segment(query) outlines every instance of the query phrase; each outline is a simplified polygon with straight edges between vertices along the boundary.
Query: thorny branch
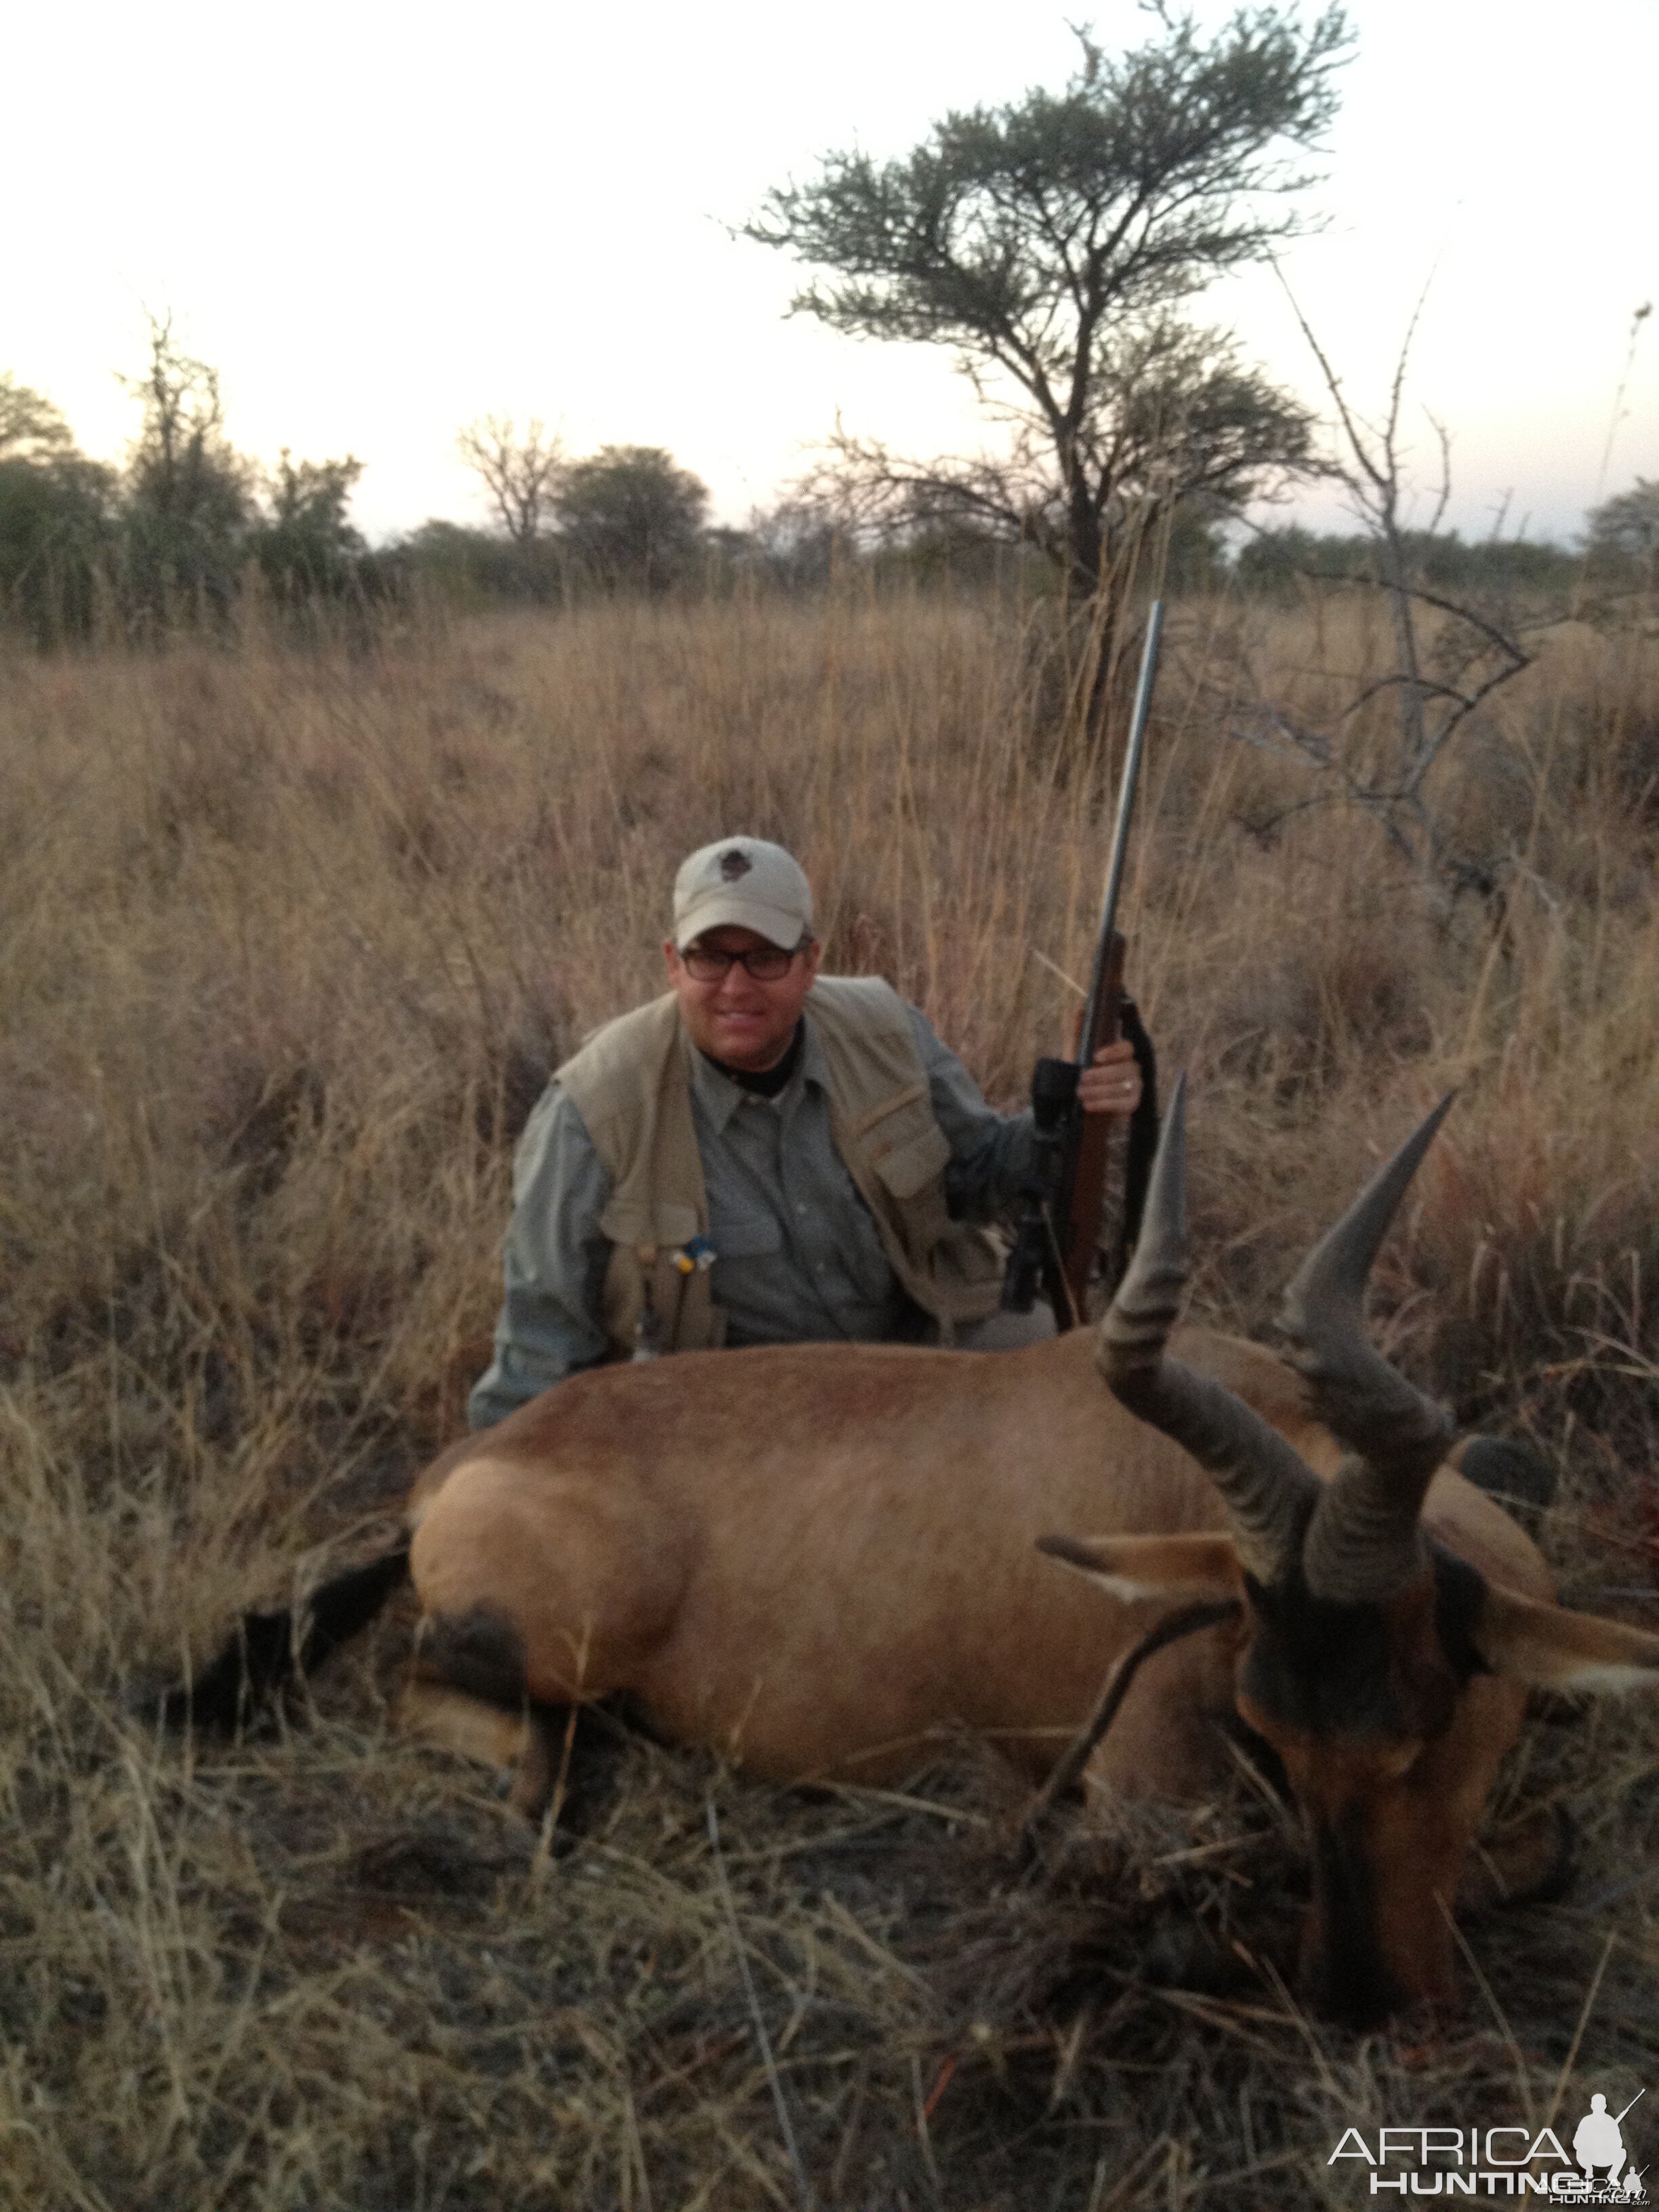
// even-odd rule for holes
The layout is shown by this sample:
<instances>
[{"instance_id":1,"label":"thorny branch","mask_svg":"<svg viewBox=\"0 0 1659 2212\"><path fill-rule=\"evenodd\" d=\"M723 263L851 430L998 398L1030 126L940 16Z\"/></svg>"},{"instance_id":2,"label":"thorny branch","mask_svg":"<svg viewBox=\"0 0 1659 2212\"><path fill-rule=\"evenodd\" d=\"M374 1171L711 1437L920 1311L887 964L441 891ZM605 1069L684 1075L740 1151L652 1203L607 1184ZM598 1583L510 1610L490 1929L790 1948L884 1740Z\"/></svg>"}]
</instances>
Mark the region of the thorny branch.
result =
<instances>
[{"instance_id":1,"label":"thorny branch","mask_svg":"<svg viewBox=\"0 0 1659 2212\"><path fill-rule=\"evenodd\" d=\"M1286 285L1292 312L1316 362L1334 411L1341 447L1330 469L1376 550L1376 574L1347 579L1358 588L1380 590L1388 598L1395 649L1395 667L1360 688L1322 731L1300 723L1278 707L1260 708L1255 726L1236 732L1249 742L1310 762L1334 787L1285 809L1267 828L1292 813L1340 799L1358 806L1376 818L1397 851L1423 877L1491 892L1491 870L1452 853L1428 803L1425 788L1431 772L1466 721L1494 691L1531 663L1513 630L1464 602L1425 587L1413 574L1413 538L1403 517L1410 495L1401 443L1401 420L1410 355L1428 292L1419 296L1401 343L1382 423L1368 422L1350 404L1339 375ZM1370 763L1338 739L1370 702L1390 693L1395 699L1395 744L1391 759ZM1444 517L1450 495L1449 438L1444 425L1428 415L1439 449L1439 477L1426 534L1431 538ZM1445 618L1436 634L1425 635L1420 617L1426 609Z\"/></svg>"}]
</instances>

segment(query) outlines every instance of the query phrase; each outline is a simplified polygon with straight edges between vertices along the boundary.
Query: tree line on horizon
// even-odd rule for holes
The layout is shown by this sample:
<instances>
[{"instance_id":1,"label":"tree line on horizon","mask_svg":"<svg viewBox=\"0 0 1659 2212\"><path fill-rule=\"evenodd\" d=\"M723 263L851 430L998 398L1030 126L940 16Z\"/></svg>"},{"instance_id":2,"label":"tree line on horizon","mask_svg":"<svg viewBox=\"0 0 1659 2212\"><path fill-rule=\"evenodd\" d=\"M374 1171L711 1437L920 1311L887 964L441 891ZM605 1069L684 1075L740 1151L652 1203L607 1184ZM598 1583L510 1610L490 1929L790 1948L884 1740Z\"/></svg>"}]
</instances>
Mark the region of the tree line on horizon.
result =
<instances>
[{"instance_id":1,"label":"tree line on horizon","mask_svg":"<svg viewBox=\"0 0 1659 2212\"><path fill-rule=\"evenodd\" d=\"M253 587L279 612L304 618L324 608L405 606L424 592L449 599L554 606L599 592L721 592L745 577L780 589L820 589L836 576L866 574L879 580L1056 589L1054 560L1015 533L916 497L872 524L855 517L822 473L738 528L709 524L708 489L662 447L614 445L572 460L536 421L520 432L509 418L486 416L459 434L458 447L483 483L492 514L482 526L439 518L376 547L349 520L349 501L362 469L355 459L296 462L286 448L270 472L234 449L225 429L216 373L182 354L167 322L156 322L143 374L126 380L140 405L141 425L122 466L90 459L52 401L0 373L0 625L47 647L114 631L131 639L227 621ZM1413 573L1426 588L1532 593L1561 591L1580 574L1585 555L1603 581L1629 585L1650 576L1659 555L1659 483L1640 479L1589 512L1581 548L1518 537L1465 541L1455 529L1403 532ZM1220 500L1188 497L1164 516L1156 560L1164 586L1181 592L1235 587L1255 597L1291 598L1308 581L1377 581L1377 541L1367 532L1315 532L1294 522L1239 531L1237 514Z\"/></svg>"},{"instance_id":2,"label":"tree line on horizon","mask_svg":"<svg viewBox=\"0 0 1659 2212\"><path fill-rule=\"evenodd\" d=\"M438 520L387 544L372 547L349 518L350 498L363 469L356 458L297 461L285 447L273 471L237 450L227 430L217 371L184 352L168 319L151 319L143 372L121 380L138 406L140 422L124 462L113 466L82 453L62 410L9 374L0 373L0 623L46 647L111 632L138 639L184 627L222 624L253 591L282 614L304 619L329 606L368 609L408 603L422 588L541 600L593 588L657 592L690 581L709 544L707 489L661 448L614 446L544 473L536 501L517 526L476 529ZM461 436L463 456L474 460L475 434Z\"/></svg>"},{"instance_id":3,"label":"tree line on horizon","mask_svg":"<svg viewBox=\"0 0 1659 2212\"><path fill-rule=\"evenodd\" d=\"M353 458L258 468L229 443L215 371L182 352L167 320L151 322L148 366L128 383L143 419L123 467L86 459L50 400L0 377L0 613L46 643L90 635L105 611L128 634L222 617L251 583L296 617L330 604L405 604L423 591L555 604L592 592L725 589L741 578L809 588L841 572L1006 583L1052 595L1096 689L1114 680L1124 612L1152 586L1287 593L1310 578L1379 586L1402 609L1439 591L1509 597L1562 589L1581 572L1572 549L1510 537L1470 544L1440 526L1451 486L1420 495L1409 479L1400 416L1412 333L1408 329L1380 424L1359 414L1312 326L1297 312L1330 404L1328 421L1243 357L1235 337L1199 319L1206 291L1228 272L1267 261L1310 226L1304 207L1353 37L1340 5L1310 19L1268 0L1211 27L1160 7L1146 44L1115 53L1078 28L1079 63L1060 88L945 116L908 155L883 163L860 150L825 155L815 177L770 191L743 234L793 256L808 273L792 307L849 337L945 347L998 428L993 447L973 455L908 456L839 430L780 503L739 531L709 524L708 489L663 447L623 444L573 459L540 423L483 416L457 441L490 501L488 527L434 519L392 544L369 548L348 516L362 465ZM1616 588L1650 580L1659 550L1659 483L1641 478L1588 515L1583 547ZM1250 526L1263 501L1316 480L1341 487L1359 526L1348 535Z\"/></svg>"}]
</instances>

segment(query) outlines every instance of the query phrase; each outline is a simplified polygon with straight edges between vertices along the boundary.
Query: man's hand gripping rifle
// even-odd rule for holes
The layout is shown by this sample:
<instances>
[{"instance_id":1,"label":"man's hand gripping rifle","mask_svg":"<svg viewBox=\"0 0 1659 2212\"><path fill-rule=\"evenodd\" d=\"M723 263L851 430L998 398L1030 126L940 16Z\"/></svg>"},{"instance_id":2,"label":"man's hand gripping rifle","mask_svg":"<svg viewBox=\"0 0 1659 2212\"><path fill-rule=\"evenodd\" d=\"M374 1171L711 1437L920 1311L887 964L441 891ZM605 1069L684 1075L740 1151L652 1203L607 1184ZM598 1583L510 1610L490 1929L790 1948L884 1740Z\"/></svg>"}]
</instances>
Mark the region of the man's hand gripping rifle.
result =
<instances>
[{"instance_id":1,"label":"man's hand gripping rifle","mask_svg":"<svg viewBox=\"0 0 1659 2212\"><path fill-rule=\"evenodd\" d=\"M1007 1263L1001 1302L1004 1310L1030 1312L1039 1287L1048 1291L1059 1329L1077 1326L1086 1317L1090 1282L1099 1260L1102 1213L1109 1162L1109 1117L1084 1111L1079 1099L1079 1079L1104 1046L1127 1036L1142 1074L1141 1099L1131 1121L1121 1231L1106 1272L1121 1274L1134 1242L1158 1130L1155 1060L1150 1040L1123 988L1125 940L1116 927L1132 815L1156 672L1164 605L1158 600L1150 611L1120 792L1106 889L1090 988L1073 1059L1041 1058L1033 1071L1032 1108L1036 1132L1031 1174L1021 1190L1016 1242Z\"/></svg>"}]
</instances>

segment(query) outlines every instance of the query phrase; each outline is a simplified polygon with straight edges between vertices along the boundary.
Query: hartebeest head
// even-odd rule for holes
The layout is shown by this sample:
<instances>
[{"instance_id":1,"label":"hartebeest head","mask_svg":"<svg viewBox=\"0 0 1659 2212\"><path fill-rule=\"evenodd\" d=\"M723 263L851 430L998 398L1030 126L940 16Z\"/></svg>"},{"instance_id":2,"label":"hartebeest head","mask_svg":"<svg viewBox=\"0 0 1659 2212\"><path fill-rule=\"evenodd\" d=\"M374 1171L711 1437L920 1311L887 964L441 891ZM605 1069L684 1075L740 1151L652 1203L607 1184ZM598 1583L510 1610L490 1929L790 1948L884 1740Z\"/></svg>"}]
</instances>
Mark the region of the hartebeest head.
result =
<instances>
[{"instance_id":1,"label":"hartebeest head","mask_svg":"<svg viewBox=\"0 0 1659 2212\"><path fill-rule=\"evenodd\" d=\"M1313 1902L1303 1942L1304 1980L1321 2008L1360 2025L1413 2001L1448 1996L1452 1984L1451 1905L1462 1863L1519 1710L1513 1683L1589 1692L1659 1685L1659 1638L1503 1589L1423 1532L1419 1519L1426 1490L1450 1443L1450 1421L1365 1341L1360 1310L1370 1267L1398 1204L1449 1102L1432 1113L1310 1255L1287 1291L1281 1322L1314 1410L1349 1454L1333 1480L1322 1483L1279 1434L1237 1397L1165 1354L1186 1280L1183 1092L1178 1085L1167 1118L1135 1260L1100 1328L1097 1360L1111 1390L1134 1413L1181 1443L1211 1475L1227 1506L1228 1534L1044 1540L1048 1548L1124 1598L1232 1598L1239 1606L1235 1696L1239 1717L1277 1755L1304 1817L1312 1854Z\"/></svg>"}]
</instances>

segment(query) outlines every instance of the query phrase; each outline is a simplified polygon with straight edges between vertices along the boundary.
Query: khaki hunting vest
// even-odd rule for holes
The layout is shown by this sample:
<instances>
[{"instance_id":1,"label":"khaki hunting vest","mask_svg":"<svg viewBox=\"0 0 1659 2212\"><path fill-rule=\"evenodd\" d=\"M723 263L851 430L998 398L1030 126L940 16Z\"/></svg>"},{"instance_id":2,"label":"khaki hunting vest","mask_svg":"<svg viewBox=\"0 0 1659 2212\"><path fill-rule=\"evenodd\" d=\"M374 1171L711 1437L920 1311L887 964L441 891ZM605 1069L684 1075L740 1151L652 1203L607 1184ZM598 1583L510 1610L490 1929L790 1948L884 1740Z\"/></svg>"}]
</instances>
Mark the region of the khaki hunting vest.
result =
<instances>
[{"instance_id":1,"label":"khaki hunting vest","mask_svg":"<svg viewBox=\"0 0 1659 2212\"><path fill-rule=\"evenodd\" d=\"M726 1317L711 1301L708 1272L681 1267L683 1248L708 1231L708 1203L691 1106L690 1042L680 1025L677 998L671 993L607 1024L556 1071L556 1079L578 1110L613 1187L599 1225L613 1247L604 1289L604 1320L614 1358L632 1354L647 1279L664 1352L708 1348L722 1341ZM819 978L805 1006L825 1057L833 1142L875 1220L889 1262L905 1292L937 1322L941 1343L951 1342L956 1327L997 1310L1003 1264L1001 1247L984 1228L949 1219L943 1181L951 1150L932 1109L927 1074L903 1001L879 978Z\"/></svg>"}]
</instances>

